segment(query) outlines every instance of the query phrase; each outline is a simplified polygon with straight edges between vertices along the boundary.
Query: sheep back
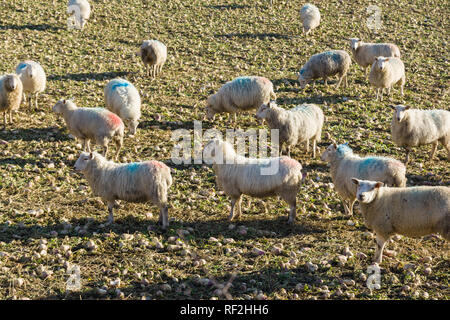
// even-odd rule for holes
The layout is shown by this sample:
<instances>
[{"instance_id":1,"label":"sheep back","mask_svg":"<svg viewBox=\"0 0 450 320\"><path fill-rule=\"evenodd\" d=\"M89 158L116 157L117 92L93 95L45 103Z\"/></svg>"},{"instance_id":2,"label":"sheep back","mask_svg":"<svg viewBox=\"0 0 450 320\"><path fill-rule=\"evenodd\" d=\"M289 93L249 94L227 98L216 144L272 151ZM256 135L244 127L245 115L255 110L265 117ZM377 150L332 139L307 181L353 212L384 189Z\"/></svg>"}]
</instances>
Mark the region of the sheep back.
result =
<instances>
[{"instance_id":1,"label":"sheep back","mask_svg":"<svg viewBox=\"0 0 450 320\"><path fill-rule=\"evenodd\" d=\"M158 65L164 64L167 58L167 47L161 42L157 40L144 40L141 46L140 52L141 58L144 64L149 64L150 66L154 65Z\"/></svg>"},{"instance_id":2,"label":"sheep back","mask_svg":"<svg viewBox=\"0 0 450 320\"><path fill-rule=\"evenodd\" d=\"M6 74L0 78L0 111L4 111L17 110L19 109L21 103L23 90L23 86L21 81L19 77L15 74ZM11 83L13 80L16 84L15 90L11 87Z\"/></svg>"},{"instance_id":3,"label":"sheep back","mask_svg":"<svg viewBox=\"0 0 450 320\"><path fill-rule=\"evenodd\" d=\"M141 101L139 93L137 89L128 81L124 79L114 79L109 82L105 87L104 92L106 108L121 117L125 121L129 121L138 120L141 115Z\"/></svg>"},{"instance_id":4,"label":"sheep back","mask_svg":"<svg viewBox=\"0 0 450 320\"><path fill-rule=\"evenodd\" d=\"M333 50L313 55L306 63L300 71L300 75L306 80L310 80L332 76L337 74L342 75L346 74L351 64L351 59L349 55L346 51L340 50Z\"/></svg>"},{"instance_id":5,"label":"sheep back","mask_svg":"<svg viewBox=\"0 0 450 320\"><path fill-rule=\"evenodd\" d=\"M386 62L386 66L383 70L379 70L376 66L376 62L377 61L373 62L371 70L369 76L369 83L376 88L389 88L401 81L405 78L405 68L403 62L399 58L391 57Z\"/></svg>"},{"instance_id":6,"label":"sheep back","mask_svg":"<svg viewBox=\"0 0 450 320\"><path fill-rule=\"evenodd\" d=\"M352 50L355 60L360 66L365 67L372 65L375 58L379 56L390 57L395 57L400 58L400 52L399 48L395 44L387 43L364 43L358 46L356 50Z\"/></svg>"},{"instance_id":7,"label":"sheep back","mask_svg":"<svg viewBox=\"0 0 450 320\"><path fill-rule=\"evenodd\" d=\"M300 18L302 22L304 30L306 32L315 28L320 24L320 13L319 9L315 6L311 4L308 3L303 6L300 11Z\"/></svg>"}]
</instances>

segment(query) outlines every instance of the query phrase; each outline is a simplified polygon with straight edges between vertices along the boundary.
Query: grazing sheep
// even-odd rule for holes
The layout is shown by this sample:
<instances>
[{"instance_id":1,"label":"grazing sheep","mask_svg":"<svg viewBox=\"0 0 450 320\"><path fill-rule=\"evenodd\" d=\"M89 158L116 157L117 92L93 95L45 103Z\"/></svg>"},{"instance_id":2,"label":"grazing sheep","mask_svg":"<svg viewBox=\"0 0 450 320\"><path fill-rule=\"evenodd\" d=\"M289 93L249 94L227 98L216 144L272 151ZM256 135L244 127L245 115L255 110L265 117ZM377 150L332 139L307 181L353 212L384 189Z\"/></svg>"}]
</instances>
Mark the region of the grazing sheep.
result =
<instances>
[{"instance_id":1,"label":"grazing sheep","mask_svg":"<svg viewBox=\"0 0 450 320\"><path fill-rule=\"evenodd\" d=\"M226 83L214 94L209 96L207 100L206 113L207 120L212 120L216 113L226 112L234 115L234 120L236 123L236 113L253 109L257 109L262 104L268 103L271 98L276 99L272 82L268 79L264 77L254 76L242 76L234 79Z\"/></svg>"},{"instance_id":2,"label":"grazing sheep","mask_svg":"<svg viewBox=\"0 0 450 320\"><path fill-rule=\"evenodd\" d=\"M288 110L278 107L274 101L271 101L267 104L262 104L258 110L256 115L258 118L266 120L270 129L279 129L279 142L282 151L283 149L283 145L287 145L287 155L290 156L290 147L300 143L306 142L306 151L309 152L309 143L311 139L313 143L313 158L315 158L317 146L317 142L320 142L322 129L324 121L324 115L322 110L315 104L304 104Z\"/></svg>"},{"instance_id":3,"label":"grazing sheep","mask_svg":"<svg viewBox=\"0 0 450 320\"><path fill-rule=\"evenodd\" d=\"M22 97L23 87L22 83L19 77L15 74L7 74L0 77L0 111L3 112L4 118L4 128L6 128L7 120L7 112L9 112L10 123L13 124L12 111L19 109Z\"/></svg>"},{"instance_id":4,"label":"grazing sheep","mask_svg":"<svg viewBox=\"0 0 450 320\"><path fill-rule=\"evenodd\" d=\"M91 8L89 2L86 0L69 0L68 5L67 13L70 15L75 15L76 20L77 19L81 29L83 29L89 19L91 12ZM78 7L78 9L75 8Z\"/></svg>"},{"instance_id":5,"label":"grazing sheep","mask_svg":"<svg viewBox=\"0 0 450 320\"><path fill-rule=\"evenodd\" d=\"M380 101L384 100L383 99L383 88L387 88L387 93L390 94L391 88L395 85L400 85L401 96L404 94L403 89L405 82L405 68L403 62L399 58L391 57L381 57L383 56L375 58L369 76L369 81L371 85L375 87L376 93L376 100L380 95Z\"/></svg>"},{"instance_id":6,"label":"grazing sheep","mask_svg":"<svg viewBox=\"0 0 450 320\"><path fill-rule=\"evenodd\" d=\"M138 90L127 80L119 78L112 80L105 86L104 93L106 108L118 115L128 127L131 135L135 134L141 114L141 99Z\"/></svg>"},{"instance_id":7,"label":"grazing sheep","mask_svg":"<svg viewBox=\"0 0 450 320\"><path fill-rule=\"evenodd\" d=\"M375 231L377 244L375 254L374 261L378 263L382 263L382 257L384 246L391 236L395 234L399 234L411 237L419 237L434 233L439 233L448 241L450 241L450 188L443 186L423 186L404 188L395 188L383 187L383 182L356 179L352 178L353 183L357 186L357 198L360 203L362 213L367 227Z\"/></svg>"},{"instance_id":8,"label":"grazing sheep","mask_svg":"<svg viewBox=\"0 0 450 320\"><path fill-rule=\"evenodd\" d=\"M314 29L319 26L320 22L320 18L321 18L319 9L315 6L311 4L308 3L303 6L300 11L300 18L302 22L303 26L303 31L306 35Z\"/></svg>"},{"instance_id":9,"label":"grazing sheep","mask_svg":"<svg viewBox=\"0 0 450 320\"><path fill-rule=\"evenodd\" d=\"M23 85L24 101L26 100L26 94L30 95L29 96L29 102L30 110L32 107L32 96L34 93L35 99L35 108L38 109L38 95L45 90L46 86L46 75L43 69L39 63L29 60L19 63L16 69L16 74L19 75Z\"/></svg>"},{"instance_id":10,"label":"grazing sheep","mask_svg":"<svg viewBox=\"0 0 450 320\"><path fill-rule=\"evenodd\" d=\"M353 215L353 205L356 200L356 186L352 183L351 178L379 180L391 186L402 187L406 186L406 167L399 161L391 158L383 157L368 157L362 158L353 153L352 149L345 144L337 146L334 142L325 150L320 159L330 164L330 170L334 186L337 192L343 200L344 209L346 214Z\"/></svg>"},{"instance_id":11,"label":"grazing sheep","mask_svg":"<svg viewBox=\"0 0 450 320\"><path fill-rule=\"evenodd\" d=\"M113 223L113 210L116 200L123 200L129 202L146 202L150 201L158 206L160 210L159 219L163 229L166 229L169 223L168 218L168 190L172 183L172 179L170 170L164 163L154 160L150 161L120 164L108 161L102 156L95 152L92 153L82 152L75 164L75 169L83 172L94 194L100 197L108 203L109 218L107 224Z\"/></svg>"},{"instance_id":12,"label":"grazing sheep","mask_svg":"<svg viewBox=\"0 0 450 320\"><path fill-rule=\"evenodd\" d=\"M147 75L154 77L162 71L162 68L167 59L167 47L161 42L157 40L144 40L138 53L138 56L140 56L147 70ZM150 65L151 69L148 68Z\"/></svg>"},{"instance_id":13,"label":"grazing sheep","mask_svg":"<svg viewBox=\"0 0 450 320\"><path fill-rule=\"evenodd\" d=\"M229 217L230 222L234 217L239 218L241 210L242 193L252 197L263 198L278 195L289 204L290 210L288 222L294 223L296 215L296 196L303 178L301 164L295 160L285 156L281 157L260 159L252 158L246 158L237 154L230 143L217 139L209 141L203 151L205 155L210 155L214 158L213 162L213 169L216 174L216 182L219 188L223 190L227 196L231 196L231 209ZM234 207L237 202L237 216L234 215ZM269 173L270 169L279 169Z\"/></svg>"},{"instance_id":14,"label":"grazing sheep","mask_svg":"<svg viewBox=\"0 0 450 320\"><path fill-rule=\"evenodd\" d=\"M348 53L342 50L333 50L313 55L305 64L299 72L298 75L298 80L302 89L305 88L306 84L312 80L320 78L323 78L325 85L327 85L327 78L338 74L339 80L336 86L338 89L345 76L345 85L347 88L347 73L351 64L351 59Z\"/></svg>"},{"instance_id":15,"label":"grazing sheep","mask_svg":"<svg viewBox=\"0 0 450 320\"><path fill-rule=\"evenodd\" d=\"M450 161L450 111L444 110L426 110L412 109L408 106L400 105L395 106L390 106L394 111L393 118L391 122L391 131L392 139L396 145L406 148L406 154L405 163L409 163L409 154L412 147L430 144L433 144L429 160L433 159L439 141L447 149L448 157Z\"/></svg>"},{"instance_id":16,"label":"grazing sheep","mask_svg":"<svg viewBox=\"0 0 450 320\"><path fill-rule=\"evenodd\" d=\"M62 115L67 125L69 132L83 142L83 151L90 151L90 140L94 140L96 144L102 146L104 151L103 156L106 157L108 150L108 144L110 140L114 140L117 150L114 158L116 161L123 143L124 129L124 123L117 115L103 108L79 108L73 101L69 100L61 99L52 108L53 112Z\"/></svg>"},{"instance_id":17,"label":"grazing sheep","mask_svg":"<svg viewBox=\"0 0 450 320\"><path fill-rule=\"evenodd\" d=\"M349 38L350 46L355 60L365 71L365 75L367 79L367 67L372 65L375 58L379 56L388 57L393 57L400 58L400 52L399 48L395 44L389 43L365 43L361 40L357 38Z\"/></svg>"}]
</instances>

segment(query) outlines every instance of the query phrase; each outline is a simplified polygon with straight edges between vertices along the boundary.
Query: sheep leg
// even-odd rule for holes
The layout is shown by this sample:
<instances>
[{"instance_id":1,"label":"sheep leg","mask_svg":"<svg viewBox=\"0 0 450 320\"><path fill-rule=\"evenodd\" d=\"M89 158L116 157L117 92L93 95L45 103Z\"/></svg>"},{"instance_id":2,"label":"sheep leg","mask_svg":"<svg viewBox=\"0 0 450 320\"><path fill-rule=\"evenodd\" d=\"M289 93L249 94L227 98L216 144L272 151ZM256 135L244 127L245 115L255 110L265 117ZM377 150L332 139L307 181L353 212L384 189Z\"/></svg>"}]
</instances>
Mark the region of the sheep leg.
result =
<instances>
[{"instance_id":1,"label":"sheep leg","mask_svg":"<svg viewBox=\"0 0 450 320\"><path fill-rule=\"evenodd\" d=\"M36 111L38 108L38 94L40 93L36 92L35 97L35 107Z\"/></svg>"},{"instance_id":2,"label":"sheep leg","mask_svg":"<svg viewBox=\"0 0 450 320\"><path fill-rule=\"evenodd\" d=\"M290 146L287 146L287 156L290 157Z\"/></svg>"},{"instance_id":3,"label":"sheep leg","mask_svg":"<svg viewBox=\"0 0 450 320\"><path fill-rule=\"evenodd\" d=\"M10 124L12 124L13 123L12 110L10 110L9 113Z\"/></svg>"},{"instance_id":4,"label":"sheep leg","mask_svg":"<svg viewBox=\"0 0 450 320\"><path fill-rule=\"evenodd\" d=\"M376 240L377 246L375 251L374 262L378 263L379 265L382 261L383 251L386 243L388 239L378 234L376 236Z\"/></svg>"},{"instance_id":5,"label":"sheep leg","mask_svg":"<svg viewBox=\"0 0 450 320\"><path fill-rule=\"evenodd\" d=\"M28 96L29 105L30 111L32 108L32 96L31 92Z\"/></svg>"},{"instance_id":6,"label":"sheep leg","mask_svg":"<svg viewBox=\"0 0 450 320\"><path fill-rule=\"evenodd\" d=\"M340 76L336 85L336 88L339 88L342 81L344 77L344 75Z\"/></svg>"},{"instance_id":7,"label":"sheep leg","mask_svg":"<svg viewBox=\"0 0 450 320\"><path fill-rule=\"evenodd\" d=\"M165 230L166 230L168 225L169 225L168 218L168 205L166 204L162 204L160 207L160 213L159 220L161 224L162 222L162 229Z\"/></svg>"},{"instance_id":8,"label":"sheep leg","mask_svg":"<svg viewBox=\"0 0 450 320\"><path fill-rule=\"evenodd\" d=\"M355 201L356 203L356 199L357 198L353 199L349 202L349 209L348 213L351 217L353 214L353 208Z\"/></svg>"},{"instance_id":9,"label":"sheep leg","mask_svg":"<svg viewBox=\"0 0 450 320\"><path fill-rule=\"evenodd\" d=\"M316 152L317 144L316 146L316 141L314 138L313 143L313 158L317 157L316 156Z\"/></svg>"},{"instance_id":10,"label":"sheep leg","mask_svg":"<svg viewBox=\"0 0 450 320\"><path fill-rule=\"evenodd\" d=\"M324 82L324 85L327 86L327 77L325 77L323 78Z\"/></svg>"},{"instance_id":11,"label":"sheep leg","mask_svg":"<svg viewBox=\"0 0 450 320\"><path fill-rule=\"evenodd\" d=\"M237 201L237 213L235 217L237 219L239 219L241 215L242 212L241 207L242 200L242 196L240 196Z\"/></svg>"},{"instance_id":12,"label":"sheep leg","mask_svg":"<svg viewBox=\"0 0 450 320\"><path fill-rule=\"evenodd\" d=\"M306 150L308 154L309 151L309 140L310 139L306 140Z\"/></svg>"},{"instance_id":13,"label":"sheep leg","mask_svg":"<svg viewBox=\"0 0 450 320\"><path fill-rule=\"evenodd\" d=\"M157 66L155 65L152 66L153 70L153 78L155 78L157 74Z\"/></svg>"},{"instance_id":14,"label":"sheep leg","mask_svg":"<svg viewBox=\"0 0 450 320\"><path fill-rule=\"evenodd\" d=\"M432 145L432 149L430 155L430 161L433 160L438 144L438 141L435 141Z\"/></svg>"},{"instance_id":15,"label":"sheep leg","mask_svg":"<svg viewBox=\"0 0 450 320\"><path fill-rule=\"evenodd\" d=\"M235 204L238 199L239 198L232 198L231 201L231 208L229 217L229 221L232 221L233 219L233 213Z\"/></svg>"},{"instance_id":16,"label":"sheep leg","mask_svg":"<svg viewBox=\"0 0 450 320\"><path fill-rule=\"evenodd\" d=\"M350 212L349 207L346 200L342 200L343 206L344 206L344 210L345 214L350 215Z\"/></svg>"},{"instance_id":17,"label":"sheep leg","mask_svg":"<svg viewBox=\"0 0 450 320\"><path fill-rule=\"evenodd\" d=\"M113 210L115 203L115 201L108 201L108 209L109 215L106 225L108 225L112 224L114 220L113 215Z\"/></svg>"},{"instance_id":18,"label":"sheep leg","mask_svg":"<svg viewBox=\"0 0 450 320\"><path fill-rule=\"evenodd\" d=\"M346 73L345 75L345 86L347 89L348 85L348 77Z\"/></svg>"},{"instance_id":19,"label":"sheep leg","mask_svg":"<svg viewBox=\"0 0 450 320\"><path fill-rule=\"evenodd\" d=\"M290 204L289 202L290 208L290 209L288 221L289 224L293 224L295 222L296 216L296 200L294 197L294 199Z\"/></svg>"},{"instance_id":20,"label":"sheep leg","mask_svg":"<svg viewBox=\"0 0 450 320\"><path fill-rule=\"evenodd\" d=\"M116 149L117 149L116 153L114 157L114 160L117 161L118 159L119 154L123 144L123 137L119 137L119 138L116 137L115 141L116 145Z\"/></svg>"},{"instance_id":21,"label":"sheep leg","mask_svg":"<svg viewBox=\"0 0 450 320\"><path fill-rule=\"evenodd\" d=\"M3 129L6 129L7 119L6 111L3 113L4 117L4 124Z\"/></svg>"},{"instance_id":22,"label":"sheep leg","mask_svg":"<svg viewBox=\"0 0 450 320\"><path fill-rule=\"evenodd\" d=\"M406 153L405 162L404 160L405 164L408 164L409 160L409 154L411 150L409 149L411 148L406 148Z\"/></svg>"}]
</instances>

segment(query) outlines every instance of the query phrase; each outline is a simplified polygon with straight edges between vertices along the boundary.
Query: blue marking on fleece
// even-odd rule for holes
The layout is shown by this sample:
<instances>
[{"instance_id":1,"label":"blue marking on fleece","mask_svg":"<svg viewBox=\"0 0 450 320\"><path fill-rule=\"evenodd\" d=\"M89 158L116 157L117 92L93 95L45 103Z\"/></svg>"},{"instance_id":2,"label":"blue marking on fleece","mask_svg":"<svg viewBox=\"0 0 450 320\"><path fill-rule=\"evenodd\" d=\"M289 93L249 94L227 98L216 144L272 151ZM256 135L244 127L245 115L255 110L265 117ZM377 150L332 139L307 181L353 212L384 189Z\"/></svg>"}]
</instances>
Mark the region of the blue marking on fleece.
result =
<instances>
[{"instance_id":1,"label":"blue marking on fleece","mask_svg":"<svg viewBox=\"0 0 450 320\"><path fill-rule=\"evenodd\" d=\"M20 64L19 65L19 69L21 70L27 67L27 64L26 63L22 63Z\"/></svg>"},{"instance_id":2,"label":"blue marking on fleece","mask_svg":"<svg viewBox=\"0 0 450 320\"><path fill-rule=\"evenodd\" d=\"M139 168L140 164L135 162L133 163L131 163L126 166L127 171L130 172L134 172Z\"/></svg>"},{"instance_id":3,"label":"blue marking on fleece","mask_svg":"<svg viewBox=\"0 0 450 320\"><path fill-rule=\"evenodd\" d=\"M301 69L299 73L302 75L304 74L305 70L303 69Z\"/></svg>"},{"instance_id":4,"label":"blue marking on fleece","mask_svg":"<svg viewBox=\"0 0 450 320\"><path fill-rule=\"evenodd\" d=\"M120 81L122 82L115 83L111 88L111 90L114 90L119 87L126 87L130 85L130 83L125 81Z\"/></svg>"},{"instance_id":5,"label":"blue marking on fleece","mask_svg":"<svg viewBox=\"0 0 450 320\"><path fill-rule=\"evenodd\" d=\"M342 144L337 147L337 151L338 155L342 156L346 154L347 153L353 153L352 149L348 146L348 143L344 143L346 144Z\"/></svg>"},{"instance_id":6,"label":"blue marking on fleece","mask_svg":"<svg viewBox=\"0 0 450 320\"><path fill-rule=\"evenodd\" d=\"M340 61L341 58L340 55L335 52L330 51L326 51L325 53L324 51L324 55L329 56L331 57L333 61L337 62Z\"/></svg>"}]
</instances>

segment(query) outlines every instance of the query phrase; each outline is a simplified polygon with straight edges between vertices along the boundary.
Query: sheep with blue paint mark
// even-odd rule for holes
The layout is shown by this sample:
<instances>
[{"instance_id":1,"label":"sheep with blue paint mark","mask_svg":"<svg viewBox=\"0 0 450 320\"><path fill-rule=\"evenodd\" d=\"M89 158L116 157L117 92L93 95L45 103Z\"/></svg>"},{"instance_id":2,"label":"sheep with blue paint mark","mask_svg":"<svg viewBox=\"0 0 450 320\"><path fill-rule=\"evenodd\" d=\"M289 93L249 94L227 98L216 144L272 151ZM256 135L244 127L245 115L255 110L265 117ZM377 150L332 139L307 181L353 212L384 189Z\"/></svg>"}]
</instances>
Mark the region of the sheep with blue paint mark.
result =
<instances>
[{"instance_id":1,"label":"sheep with blue paint mark","mask_svg":"<svg viewBox=\"0 0 450 320\"><path fill-rule=\"evenodd\" d=\"M306 143L306 151L309 152L310 140L313 144L312 155L314 159L316 155L317 143L320 142L322 129L324 122L324 115L322 110L316 104L303 104L288 110L278 107L274 101L271 101L267 104L262 104L255 115L259 118L266 120L270 129L279 129L279 141L282 152L284 146L287 146L287 155L290 156L290 147L302 143Z\"/></svg>"},{"instance_id":2,"label":"sheep with blue paint mark","mask_svg":"<svg viewBox=\"0 0 450 320\"><path fill-rule=\"evenodd\" d=\"M99 196L108 204L109 217L107 223L110 224L114 221L113 210L117 200L123 200L129 202L140 203L150 201L160 208L159 221L165 230L169 224L168 217L168 191L172 183L172 177L169 169L164 163L154 160L150 161L121 164L106 160L103 156L95 152L92 153L82 152L75 164L75 169L82 172L88 181L94 195Z\"/></svg>"},{"instance_id":3,"label":"sheep with blue paint mark","mask_svg":"<svg viewBox=\"0 0 450 320\"><path fill-rule=\"evenodd\" d=\"M448 156L447 156L450 161L450 111L441 109L429 110L425 110L413 109L408 106L402 105L390 106L394 111L391 123L391 131L392 139L396 145L406 149L406 154L405 163L409 163L409 154L411 151L411 147L415 147L425 145L432 144L432 149L430 155L430 160L433 159L439 142L446 148Z\"/></svg>"},{"instance_id":4,"label":"sheep with blue paint mark","mask_svg":"<svg viewBox=\"0 0 450 320\"><path fill-rule=\"evenodd\" d=\"M247 158L236 153L233 147L229 142L218 139L212 139L205 146L203 152L207 161L211 161L216 177L217 186L224 191L227 196L231 197L231 208L229 220L238 219L241 214L241 203L243 194L253 197L260 198L264 198L274 196L278 196L288 203L290 208L288 223L294 223L296 215L296 196L304 178L301 164L295 160L286 156L257 159L258 158ZM237 215L234 214L234 208L237 203Z\"/></svg>"},{"instance_id":5,"label":"sheep with blue paint mark","mask_svg":"<svg viewBox=\"0 0 450 320\"><path fill-rule=\"evenodd\" d=\"M303 25L303 31L306 35L319 26L321 17L319 9L314 5L307 3L301 8L300 13L300 18Z\"/></svg>"},{"instance_id":6,"label":"sheep with blue paint mark","mask_svg":"<svg viewBox=\"0 0 450 320\"><path fill-rule=\"evenodd\" d=\"M3 112L4 120L4 128L6 128L7 120L7 112L9 115L10 122L12 125L13 121L12 112L19 109L22 97L23 90L23 86L21 81L19 77L15 74L7 74L0 77L0 112Z\"/></svg>"},{"instance_id":7,"label":"sheep with blue paint mark","mask_svg":"<svg viewBox=\"0 0 450 320\"><path fill-rule=\"evenodd\" d=\"M307 61L298 74L298 80L301 88L303 89L307 84L313 80L320 78L324 80L325 85L327 85L327 78L337 74L339 78L335 88L339 88L342 81L345 77L345 87L347 87L347 73L351 64L351 59L349 54L343 50L332 50L316 54L315 54Z\"/></svg>"},{"instance_id":8,"label":"sheep with blue paint mark","mask_svg":"<svg viewBox=\"0 0 450 320\"><path fill-rule=\"evenodd\" d=\"M404 187L406 184L406 167L399 161L391 158L374 156L363 158L354 153L352 149L346 144L337 145L333 143L328 146L321 156L321 160L327 162L330 166L330 170L332 179L335 189L342 199L344 207L345 213L349 215L353 215L353 206L356 199L356 186L352 183L351 178L366 179L381 181L389 186Z\"/></svg>"},{"instance_id":9,"label":"sheep with blue paint mark","mask_svg":"<svg viewBox=\"0 0 450 320\"><path fill-rule=\"evenodd\" d=\"M143 63L147 70L147 75L154 77L162 71L162 68L165 63L167 59L167 48L165 44L157 40L144 40L137 54L141 58Z\"/></svg>"},{"instance_id":10,"label":"sheep with blue paint mark","mask_svg":"<svg viewBox=\"0 0 450 320\"><path fill-rule=\"evenodd\" d=\"M106 108L119 116L127 126L131 135L135 135L141 114L141 99L138 91L134 85L125 79L118 78L110 81L104 88L104 93Z\"/></svg>"},{"instance_id":11,"label":"sheep with blue paint mark","mask_svg":"<svg viewBox=\"0 0 450 320\"><path fill-rule=\"evenodd\" d=\"M75 103L71 100L61 99L53 106L52 110L57 114L61 114L64 119L70 133L83 142L84 151L90 151L90 140L103 147L103 156L107 157L108 145L111 140L115 142L116 146L116 153L114 158L116 161L123 143L124 129L124 124L120 117L104 108L87 108L77 107Z\"/></svg>"},{"instance_id":12,"label":"sheep with blue paint mark","mask_svg":"<svg viewBox=\"0 0 450 320\"><path fill-rule=\"evenodd\" d=\"M265 104L269 102L271 98L276 99L272 83L268 78L257 76L242 76L234 79L226 83L214 94L209 96L207 100L206 113L207 119L212 120L217 113L229 113L234 115L234 122L236 122L236 113L259 108L261 104Z\"/></svg>"},{"instance_id":13,"label":"sheep with blue paint mark","mask_svg":"<svg viewBox=\"0 0 450 320\"><path fill-rule=\"evenodd\" d=\"M362 214L364 218L366 226L371 229L376 233L376 240L377 244L374 258L374 262L381 263L383 254L384 246L392 235L399 234L411 237L419 237L435 233L440 233L446 241L450 241L450 187L442 186L422 186L403 188L395 188L385 187L383 182L375 180L374 181L358 179L353 177L352 182L357 188L357 198L360 204Z\"/></svg>"},{"instance_id":14,"label":"sheep with blue paint mark","mask_svg":"<svg viewBox=\"0 0 450 320\"><path fill-rule=\"evenodd\" d=\"M44 91L46 87L46 75L44 70L40 64L34 61L28 60L18 64L15 71L16 71L17 76L18 74L23 85L24 103L26 99L26 95L28 95L30 110L32 107L32 95L34 95L35 103L35 108L38 109L38 95Z\"/></svg>"}]
</instances>

